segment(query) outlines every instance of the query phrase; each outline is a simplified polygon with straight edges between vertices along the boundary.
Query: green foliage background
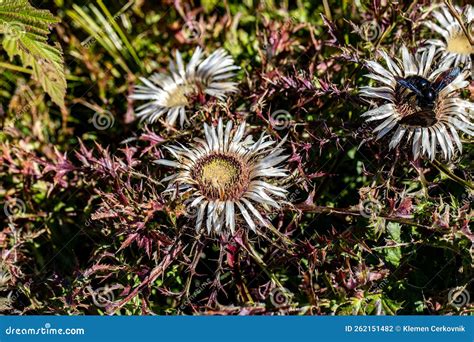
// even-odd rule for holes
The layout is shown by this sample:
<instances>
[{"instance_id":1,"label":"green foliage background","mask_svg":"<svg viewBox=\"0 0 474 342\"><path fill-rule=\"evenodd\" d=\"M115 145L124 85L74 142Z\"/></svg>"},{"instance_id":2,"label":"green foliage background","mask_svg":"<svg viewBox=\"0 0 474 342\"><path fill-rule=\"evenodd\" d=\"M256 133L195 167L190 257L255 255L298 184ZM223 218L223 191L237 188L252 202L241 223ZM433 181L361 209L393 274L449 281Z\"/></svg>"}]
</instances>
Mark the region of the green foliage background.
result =
<instances>
[{"instance_id":1,"label":"green foliage background","mask_svg":"<svg viewBox=\"0 0 474 342\"><path fill-rule=\"evenodd\" d=\"M383 48L395 55L402 41L412 49L434 34L420 24L431 2L400 2L374 8L365 1L295 1L96 1L31 1L33 7L50 10L60 21L56 26L41 27L43 44L62 47L67 91L63 106L60 88L51 90L42 78L27 67L36 61L12 52L4 39L0 65L0 109L2 128L0 135L1 204L17 199L24 204L16 214L2 216L1 247L0 310L5 313L120 314L239 314L472 314L471 302L459 307L451 303L453 290L472 291L473 235L470 229L472 218L472 139L464 137L464 154L451 162L412 161L404 149L389 152L385 142L375 142L371 130L375 127L364 123L360 116L368 107L357 95L359 87L368 83L362 61L376 58L377 49ZM159 151L162 142L189 142L193 136L202 136L201 125L222 116L235 120L246 118L254 134L265 130L277 138L289 133L292 177L287 183L294 206L274 215L273 223L277 230L226 238L195 236L178 203L165 203L159 195L163 188L159 181L169 171L152 166L153 152L146 152L145 127L133 119L133 103L127 99L139 77L166 70L171 55L179 48L187 61L198 44L209 53L221 46L231 53L239 67L240 94L228 100L226 109L214 103L196 109L192 126L182 130L164 130L160 124L149 127L161 140L151 151ZM269 117L277 110L288 110L292 120L285 132L274 130ZM117 166L126 161L125 139L138 138L128 143L138 161L132 172ZM106 130L96 129L93 115L105 115L113 122ZM108 286L109 304L97 306L96 290ZM357 29L377 22L375 39L370 39ZM55 73L61 75L60 49L51 50ZM285 306L276 305L272 300L277 288L284 288ZM87 169L80 160L89 151L98 160ZM375 202L375 213L361 216L360 205ZM110 217L100 214L102 208L121 208ZM473 84L462 96L473 99ZM103 164L117 165L116 170L107 169ZM124 190L117 199L117 188Z\"/></svg>"}]
</instances>

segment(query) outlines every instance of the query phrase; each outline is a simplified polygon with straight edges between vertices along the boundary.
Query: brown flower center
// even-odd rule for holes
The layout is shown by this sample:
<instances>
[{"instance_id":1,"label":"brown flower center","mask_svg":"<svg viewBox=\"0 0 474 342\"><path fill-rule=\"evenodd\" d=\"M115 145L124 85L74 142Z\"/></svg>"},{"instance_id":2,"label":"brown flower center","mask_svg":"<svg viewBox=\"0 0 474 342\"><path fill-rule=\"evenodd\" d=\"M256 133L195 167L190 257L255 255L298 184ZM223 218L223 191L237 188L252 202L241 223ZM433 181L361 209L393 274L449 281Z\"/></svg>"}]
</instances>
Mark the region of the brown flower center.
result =
<instances>
[{"instance_id":1,"label":"brown flower center","mask_svg":"<svg viewBox=\"0 0 474 342\"><path fill-rule=\"evenodd\" d=\"M222 201L234 199L241 197L249 185L249 172L248 165L234 156L220 153L216 153L211 155L203 157L196 162L196 166L192 172L192 176L197 182L203 196L211 200L222 200Z\"/></svg>"}]
</instances>

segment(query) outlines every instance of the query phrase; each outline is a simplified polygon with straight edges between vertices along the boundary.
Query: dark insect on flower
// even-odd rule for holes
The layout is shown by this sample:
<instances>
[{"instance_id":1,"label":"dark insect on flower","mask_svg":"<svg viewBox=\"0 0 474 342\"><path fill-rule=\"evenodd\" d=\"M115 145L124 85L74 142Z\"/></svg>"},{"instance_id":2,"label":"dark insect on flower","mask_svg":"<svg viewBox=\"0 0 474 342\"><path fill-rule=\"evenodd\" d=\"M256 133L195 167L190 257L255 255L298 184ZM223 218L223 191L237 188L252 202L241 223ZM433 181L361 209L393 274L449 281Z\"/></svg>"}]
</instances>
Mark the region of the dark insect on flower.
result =
<instances>
[{"instance_id":1,"label":"dark insect on flower","mask_svg":"<svg viewBox=\"0 0 474 342\"><path fill-rule=\"evenodd\" d=\"M446 160L451 159L457 150L462 152L462 144L458 130L470 136L474 135L474 126L471 122L471 114L474 109L474 104L459 97L456 93L469 85L467 69L461 72L460 68L451 69L444 64L436 64L435 60L436 50L434 46L412 54L404 45L401 49L401 58L392 59L385 51L379 51L386 63L386 68L374 61L367 61L367 66L372 73L366 76L384 84L378 87L369 86L361 88L361 96L373 99L384 100L385 104L381 105L364 113L361 117L368 117L366 121L384 120L374 130L377 134L378 140L394 129L396 129L389 144L390 149L407 142L412 142L412 152L415 159L422 155L434 160L439 146Z\"/></svg>"},{"instance_id":2,"label":"dark insect on flower","mask_svg":"<svg viewBox=\"0 0 474 342\"><path fill-rule=\"evenodd\" d=\"M397 83L402 86L412 91L415 96L416 96L419 106L423 108L432 108L434 105L440 91L452 82L460 73L460 67L455 67L440 74L434 82L431 82L425 78L418 75L414 75L403 78L397 78Z\"/></svg>"},{"instance_id":3,"label":"dark insect on flower","mask_svg":"<svg viewBox=\"0 0 474 342\"><path fill-rule=\"evenodd\" d=\"M428 127L436 123L436 116L433 110L434 105L440 91L452 82L460 73L460 67L455 67L440 74L434 82L431 82L425 78L417 75L410 76L405 78L397 78L397 84L414 92L411 94L416 96L418 106L421 107L421 110L405 117L400 120L399 123L423 127Z\"/></svg>"}]
</instances>

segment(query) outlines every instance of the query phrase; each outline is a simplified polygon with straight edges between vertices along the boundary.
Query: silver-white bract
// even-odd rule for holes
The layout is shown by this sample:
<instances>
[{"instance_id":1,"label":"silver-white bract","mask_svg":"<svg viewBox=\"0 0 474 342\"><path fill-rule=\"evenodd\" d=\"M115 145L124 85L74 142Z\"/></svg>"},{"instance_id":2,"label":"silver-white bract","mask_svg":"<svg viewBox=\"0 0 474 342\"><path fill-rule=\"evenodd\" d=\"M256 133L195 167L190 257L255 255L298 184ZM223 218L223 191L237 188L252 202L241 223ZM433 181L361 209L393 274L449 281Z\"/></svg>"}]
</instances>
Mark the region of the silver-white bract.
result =
<instances>
[{"instance_id":1,"label":"silver-white bract","mask_svg":"<svg viewBox=\"0 0 474 342\"><path fill-rule=\"evenodd\" d=\"M136 116L151 123L153 123L166 114L165 120L168 125L174 126L179 117L181 128L187 120L186 109L191 106L199 95L207 94L220 100L225 99L226 95L237 91L237 83L228 80L235 75L234 71L240 68L234 65L234 60L225 50L219 49L203 60L202 58L203 52L199 46L193 54L189 63L185 67L180 51L176 52L175 61L170 62L170 74L156 73L149 78L139 78L144 85L136 85L134 94L129 97L134 100L148 101L137 108Z\"/></svg>"},{"instance_id":2,"label":"silver-white bract","mask_svg":"<svg viewBox=\"0 0 474 342\"><path fill-rule=\"evenodd\" d=\"M361 96L384 102L383 104L362 114L369 121L384 120L373 131L378 133L377 139L381 138L391 131L395 129L389 145L390 150L401 144L403 137L405 142L412 140L412 152L415 159L424 154L431 160L435 158L439 146L445 159L451 159L456 152L455 145L462 153L462 144L458 134L458 130L470 135L474 135L474 126L470 121L470 114L474 109L474 104L466 100L461 99L456 93L460 89L467 87L469 83L466 79L467 71L462 72L450 83L440 91L430 114L432 122L428 124L418 124L416 118L422 115L423 109L419 108L416 99L412 92L399 85L396 79L416 75L420 76L432 82L442 73L447 70L446 65L433 70L434 59L436 48L432 47L419 54L412 55L406 47L402 47L401 52L402 58L394 60L383 51L380 52L386 63L386 68L374 61L368 61L367 66L373 72L366 76L382 84L380 87L363 87L360 92ZM406 117L410 115L416 120L414 124L407 123Z\"/></svg>"},{"instance_id":3,"label":"silver-white bract","mask_svg":"<svg viewBox=\"0 0 474 342\"><path fill-rule=\"evenodd\" d=\"M457 19L451 13L446 5L442 5L438 10L432 12L432 17L437 20L424 22L425 25L442 36L444 40L438 39L431 39L426 42L430 45L436 46L441 53L442 64L449 66L460 66L471 67L471 59L470 55L474 53L474 47L472 47L461 26ZM470 5L466 5L462 11L458 6L456 9L460 14L468 31L474 20L474 7Z\"/></svg>"},{"instance_id":4,"label":"silver-white bract","mask_svg":"<svg viewBox=\"0 0 474 342\"><path fill-rule=\"evenodd\" d=\"M188 147L182 146L169 146L165 147L173 156L175 160L158 159L156 163L175 168L176 173L162 180L169 183L165 193L172 193L195 210L196 222L195 228L199 232L205 220L208 234L212 231L219 233L225 231L234 233L242 218L254 232L257 225L268 226L270 222L264 217L264 213L280 209L280 203L286 200L287 190L271 182L288 175L288 171L279 165L288 158L282 147L285 138L278 144L267 135L263 133L255 143L251 135L244 137L245 129L245 121L234 130L231 120L225 126L220 118L217 127L204 125L205 140L196 139L196 143Z\"/></svg>"}]
</instances>

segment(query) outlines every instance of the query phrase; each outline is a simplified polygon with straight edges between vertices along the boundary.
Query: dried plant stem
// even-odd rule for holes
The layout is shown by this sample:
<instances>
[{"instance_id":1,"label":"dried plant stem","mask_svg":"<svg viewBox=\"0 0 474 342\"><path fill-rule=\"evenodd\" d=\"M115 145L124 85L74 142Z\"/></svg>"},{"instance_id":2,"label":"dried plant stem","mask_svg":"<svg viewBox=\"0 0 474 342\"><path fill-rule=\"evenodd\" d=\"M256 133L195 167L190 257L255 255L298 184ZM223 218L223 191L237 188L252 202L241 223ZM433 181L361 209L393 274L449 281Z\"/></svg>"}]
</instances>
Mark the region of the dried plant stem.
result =
<instances>
[{"instance_id":1,"label":"dried plant stem","mask_svg":"<svg viewBox=\"0 0 474 342\"><path fill-rule=\"evenodd\" d=\"M157 181L146 175L135 171L129 171L129 173L133 175L138 177L148 179L146 180L156 185L158 185L162 186L163 184L161 182Z\"/></svg>"},{"instance_id":2,"label":"dried plant stem","mask_svg":"<svg viewBox=\"0 0 474 342\"><path fill-rule=\"evenodd\" d=\"M31 75L32 73L33 75L33 70L28 68L15 65L9 63L1 62L0 63L0 69L5 69L23 73ZM68 74L67 76L66 74L66 79L70 81L84 81L83 77L76 76Z\"/></svg>"},{"instance_id":3,"label":"dried plant stem","mask_svg":"<svg viewBox=\"0 0 474 342\"><path fill-rule=\"evenodd\" d=\"M326 17L331 21L332 21L332 16L329 4L327 0L323 0L323 4Z\"/></svg>"},{"instance_id":4,"label":"dried plant stem","mask_svg":"<svg viewBox=\"0 0 474 342\"><path fill-rule=\"evenodd\" d=\"M202 253L206 245L205 243L205 239L203 243L200 243L201 239L199 235L196 240L194 244L195 245L197 245L196 251L195 251L193 260L190 265L189 268L189 275L186 281L185 288L184 290L179 297L180 297L185 294L186 299L189 300L189 292L192 282L193 277L196 273L196 267L198 263Z\"/></svg>"},{"instance_id":5,"label":"dried plant stem","mask_svg":"<svg viewBox=\"0 0 474 342\"><path fill-rule=\"evenodd\" d=\"M415 167L415 168L418 173L420 182L422 186L424 196L427 198L429 197L427 182L423 172L422 167Z\"/></svg>"},{"instance_id":6,"label":"dried plant stem","mask_svg":"<svg viewBox=\"0 0 474 342\"><path fill-rule=\"evenodd\" d=\"M286 244L290 246L294 246L294 242L287 237L287 236L283 234L270 223L267 226L269 230L276 235Z\"/></svg>"},{"instance_id":7,"label":"dried plant stem","mask_svg":"<svg viewBox=\"0 0 474 342\"><path fill-rule=\"evenodd\" d=\"M296 208L304 212L309 212L325 214L330 215L341 215L358 216L362 216L362 214L359 210L347 208L337 208L321 206L312 205L304 204L295 205ZM399 217L390 216L382 214L377 214L377 217L385 219L388 221L394 222L407 225L414 226L427 229L432 229L432 227L420 224L405 218Z\"/></svg>"},{"instance_id":8,"label":"dried plant stem","mask_svg":"<svg viewBox=\"0 0 474 342\"><path fill-rule=\"evenodd\" d=\"M383 32L379 39L377 41L374 47L374 51L379 48L379 47L382 42L388 35L393 29L396 25L395 22L388 27Z\"/></svg>"},{"instance_id":9,"label":"dried plant stem","mask_svg":"<svg viewBox=\"0 0 474 342\"><path fill-rule=\"evenodd\" d=\"M292 255L293 251L291 248L294 246L294 242L289 239L285 236L283 235L285 239L285 242L290 241L286 244L280 243L265 233L258 230L256 232L259 237L265 240L275 247L282 251L282 253L285 253L289 255ZM278 234L282 234L279 232L278 230ZM273 227L273 229L277 229L275 228Z\"/></svg>"},{"instance_id":10,"label":"dried plant stem","mask_svg":"<svg viewBox=\"0 0 474 342\"><path fill-rule=\"evenodd\" d=\"M263 271L273 282L277 287L282 287L282 285L275 275L270 271L268 269L266 264L265 263L258 254L250 243L245 243L244 247L249 254L259 266Z\"/></svg>"},{"instance_id":11,"label":"dried plant stem","mask_svg":"<svg viewBox=\"0 0 474 342\"><path fill-rule=\"evenodd\" d=\"M410 242L404 243L397 243L392 245L388 245L373 247L370 249L375 250L381 250L386 249L403 247L420 244L424 242L423 240L419 240L417 241Z\"/></svg>"},{"instance_id":12,"label":"dried plant stem","mask_svg":"<svg viewBox=\"0 0 474 342\"><path fill-rule=\"evenodd\" d=\"M159 276L163 274L166 270L178 257L178 255L181 255L183 251L183 246L179 241L175 246L173 250L162 260L158 266L156 266L142 282L132 290L130 294L120 301L106 308L108 312L114 312L121 309L122 307L139 294L141 290L147 286L151 285Z\"/></svg>"},{"instance_id":13,"label":"dried plant stem","mask_svg":"<svg viewBox=\"0 0 474 342\"><path fill-rule=\"evenodd\" d=\"M441 172L442 172L452 180L462 185L471 189L472 190L474 190L474 185L470 182L463 179L457 176L453 173L444 165L435 159L431 164Z\"/></svg>"},{"instance_id":14,"label":"dried plant stem","mask_svg":"<svg viewBox=\"0 0 474 342\"><path fill-rule=\"evenodd\" d=\"M396 27L397 23L392 23L387 29L383 31L380 37L377 41L374 47L374 50L378 49L380 45L382 42L391 31ZM417 0L412 2L406 12L407 13L411 12L413 8L417 3L418 2Z\"/></svg>"},{"instance_id":15,"label":"dried plant stem","mask_svg":"<svg viewBox=\"0 0 474 342\"><path fill-rule=\"evenodd\" d=\"M473 45L474 47L474 37L472 37L470 33L467 29L464 23L464 22L458 12L454 7L451 2L451 0L445 0L444 2L453 16L454 16L460 25L465 35L469 41L472 47Z\"/></svg>"}]
</instances>

